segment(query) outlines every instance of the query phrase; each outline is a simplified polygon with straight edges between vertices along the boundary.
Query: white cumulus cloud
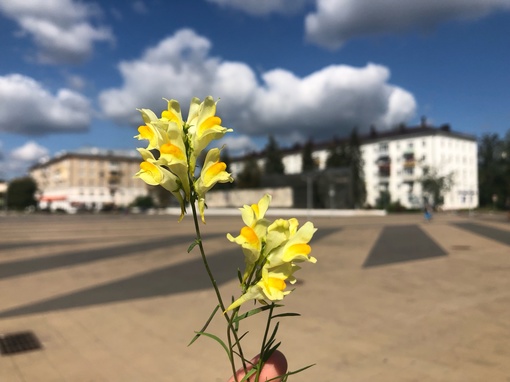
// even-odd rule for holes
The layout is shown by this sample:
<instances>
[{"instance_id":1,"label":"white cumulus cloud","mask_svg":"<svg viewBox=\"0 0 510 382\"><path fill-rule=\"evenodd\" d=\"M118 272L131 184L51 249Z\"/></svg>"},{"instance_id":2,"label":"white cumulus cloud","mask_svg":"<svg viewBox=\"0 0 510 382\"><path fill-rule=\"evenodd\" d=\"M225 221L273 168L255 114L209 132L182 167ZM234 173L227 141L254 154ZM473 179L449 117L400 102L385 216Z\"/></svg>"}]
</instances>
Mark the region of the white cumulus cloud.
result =
<instances>
[{"instance_id":1,"label":"white cumulus cloud","mask_svg":"<svg viewBox=\"0 0 510 382\"><path fill-rule=\"evenodd\" d=\"M25 143L24 145L14 149L10 155L13 160L24 162L33 163L46 156L49 154L49 150L42 146L31 140Z\"/></svg>"},{"instance_id":2,"label":"white cumulus cloud","mask_svg":"<svg viewBox=\"0 0 510 382\"><path fill-rule=\"evenodd\" d=\"M216 146L221 148L224 144L228 152L229 156L240 156L257 150L258 148L251 138L246 135L235 136L227 135L217 142Z\"/></svg>"},{"instance_id":3,"label":"white cumulus cloud","mask_svg":"<svg viewBox=\"0 0 510 382\"><path fill-rule=\"evenodd\" d=\"M222 7L234 9L253 15L258 16L274 13L285 14L291 14L303 9L306 3L312 0L207 0Z\"/></svg>"},{"instance_id":4,"label":"white cumulus cloud","mask_svg":"<svg viewBox=\"0 0 510 382\"><path fill-rule=\"evenodd\" d=\"M89 100L80 94L68 89L61 89L53 94L32 78L18 74L12 74L5 76L0 76L0 121L0 132L5 132L30 135L39 135L57 132L73 132L86 130L90 126L92 112Z\"/></svg>"},{"instance_id":5,"label":"white cumulus cloud","mask_svg":"<svg viewBox=\"0 0 510 382\"><path fill-rule=\"evenodd\" d=\"M43 158L48 157L49 153L49 150L32 140L26 142L21 146L15 148L9 151L5 150L0 141L0 179L6 179L8 180L25 176L28 174L28 168Z\"/></svg>"},{"instance_id":6,"label":"white cumulus cloud","mask_svg":"<svg viewBox=\"0 0 510 382\"><path fill-rule=\"evenodd\" d=\"M328 138L334 135L342 136L356 126L362 131L375 124L382 129L407 121L415 115L416 103L412 94L404 89L389 83L390 71L384 66L370 63L363 67L355 67L344 65L332 65L303 77L283 69L275 69L264 73L258 78L253 69L244 63L227 61L209 55L211 44L207 39L186 28L177 32L143 54L138 60L120 62L119 67L123 80L121 87L104 90L98 98L105 116L122 124L138 125L142 122L136 108L150 108L158 112L167 105L162 97L178 99L183 109L187 109L186 103L194 96L202 98L209 94L220 99L218 111L226 126L232 127L237 133L253 136L278 135L282 136Z\"/></svg>"},{"instance_id":7,"label":"white cumulus cloud","mask_svg":"<svg viewBox=\"0 0 510 382\"><path fill-rule=\"evenodd\" d=\"M307 40L322 46L334 49L339 47L348 40L355 37L397 32L413 28L427 28L449 19L464 19L481 17L493 11L502 10L510 10L510 0L425 0L377 0L316 0L316 11L307 15L305 21Z\"/></svg>"},{"instance_id":8,"label":"white cumulus cloud","mask_svg":"<svg viewBox=\"0 0 510 382\"><path fill-rule=\"evenodd\" d=\"M283 134L287 131L297 131L312 136L326 136L348 131L356 126L361 130L366 130L372 123L382 128L388 128L405 121L413 116L416 106L414 98L409 92L388 83L390 72L385 66L369 64L364 67L358 68L345 65L332 65L302 78L282 69L270 71L263 75L263 86L257 89L253 111L263 111L258 117L257 125L252 127L252 132L261 128L266 131L271 131L277 134Z\"/></svg>"},{"instance_id":9,"label":"white cumulus cloud","mask_svg":"<svg viewBox=\"0 0 510 382\"><path fill-rule=\"evenodd\" d=\"M0 0L0 11L6 16L16 21L23 32L31 36L38 48L38 58L40 62L56 64L65 63L81 63L90 56L93 50L93 44L97 41L113 41L113 36L109 28L94 26L90 19L100 13L99 7L73 0Z\"/></svg>"}]
</instances>

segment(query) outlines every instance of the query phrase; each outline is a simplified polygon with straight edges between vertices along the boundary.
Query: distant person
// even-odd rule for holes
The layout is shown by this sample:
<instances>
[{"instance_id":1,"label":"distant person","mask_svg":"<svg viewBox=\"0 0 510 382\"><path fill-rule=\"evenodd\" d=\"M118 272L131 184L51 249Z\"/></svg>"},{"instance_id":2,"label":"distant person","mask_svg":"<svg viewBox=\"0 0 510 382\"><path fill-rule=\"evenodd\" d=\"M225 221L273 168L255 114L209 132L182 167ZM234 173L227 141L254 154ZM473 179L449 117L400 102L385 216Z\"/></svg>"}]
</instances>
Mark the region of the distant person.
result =
<instances>
[{"instance_id":1,"label":"distant person","mask_svg":"<svg viewBox=\"0 0 510 382\"><path fill-rule=\"evenodd\" d=\"M431 221L432 217L432 213L433 211L432 206L428 203L426 203L424 207L424 217L427 222Z\"/></svg>"}]
</instances>

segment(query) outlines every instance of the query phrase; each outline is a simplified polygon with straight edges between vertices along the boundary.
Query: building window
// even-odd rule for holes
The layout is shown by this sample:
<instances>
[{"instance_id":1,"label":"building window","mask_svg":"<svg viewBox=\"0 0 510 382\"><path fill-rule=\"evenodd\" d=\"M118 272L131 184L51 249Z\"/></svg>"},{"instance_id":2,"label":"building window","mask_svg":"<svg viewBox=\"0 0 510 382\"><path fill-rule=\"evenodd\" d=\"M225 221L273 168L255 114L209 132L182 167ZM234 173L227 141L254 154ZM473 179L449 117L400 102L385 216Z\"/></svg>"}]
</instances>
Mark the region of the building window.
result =
<instances>
[{"instance_id":1,"label":"building window","mask_svg":"<svg viewBox=\"0 0 510 382\"><path fill-rule=\"evenodd\" d=\"M388 143L386 142L384 142L379 144L379 152L387 152L388 150Z\"/></svg>"},{"instance_id":2,"label":"building window","mask_svg":"<svg viewBox=\"0 0 510 382\"><path fill-rule=\"evenodd\" d=\"M407 175L413 175L414 173L414 167L404 167L404 174Z\"/></svg>"}]
</instances>

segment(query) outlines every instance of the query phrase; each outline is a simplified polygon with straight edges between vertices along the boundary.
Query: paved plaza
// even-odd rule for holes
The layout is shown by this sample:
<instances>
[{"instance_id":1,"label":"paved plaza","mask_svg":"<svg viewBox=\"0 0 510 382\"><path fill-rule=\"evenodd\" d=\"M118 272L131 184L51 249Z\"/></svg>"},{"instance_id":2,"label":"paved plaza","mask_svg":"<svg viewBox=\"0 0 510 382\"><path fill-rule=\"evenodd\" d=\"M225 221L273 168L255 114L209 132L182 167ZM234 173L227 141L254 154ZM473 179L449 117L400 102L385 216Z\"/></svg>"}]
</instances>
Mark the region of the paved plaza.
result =
<instances>
[{"instance_id":1,"label":"paved plaza","mask_svg":"<svg viewBox=\"0 0 510 382\"><path fill-rule=\"evenodd\" d=\"M393 215L382 217L319 217L311 219L319 229L311 243L318 264L303 264L295 291L286 298L282 312L299 312L303 316L281 318L279 336L291 370L315 363L314 367L289 379L293 382L435 382L510 382L510 224L501 216L464 216L440 214L427 224L421 215ZM194 238L192 219L188 216L179 224L175 216L147 215L93 215L57 216L22 215L18 216L0 216L0 336L31 330L41 342L42 349L0 356L0 382L173 382L225 382L231 374L225 352L213 340L202 338L191 346L187 346L195 331L201 328L216 303L197 250L185 252ZM239 294L236 271L243 263L242 251L224 237L227 232L237 235L242 223L240 217L210 216L201 228L212 269L226 299ZM245 352L256 355L265 318L258 315L247 321ZM218 317L211 324L209 331L223 337L225 321Z\"/></svg>"}]
</instances>

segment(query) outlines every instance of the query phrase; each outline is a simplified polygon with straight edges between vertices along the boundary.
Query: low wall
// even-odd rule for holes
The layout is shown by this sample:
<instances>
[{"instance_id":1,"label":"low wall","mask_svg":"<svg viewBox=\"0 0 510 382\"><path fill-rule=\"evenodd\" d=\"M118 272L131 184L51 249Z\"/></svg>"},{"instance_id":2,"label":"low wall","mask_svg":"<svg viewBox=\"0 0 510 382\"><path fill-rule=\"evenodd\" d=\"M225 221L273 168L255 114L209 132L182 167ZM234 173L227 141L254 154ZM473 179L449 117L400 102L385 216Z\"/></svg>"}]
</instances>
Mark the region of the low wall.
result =
<instances>
[{"instance_id":1,"label":"low wall","mask_svg":"<svg viewBox=\"0 0 510 382\"><path fill-rule=\"evenodd\" d=\"M206 203L209 208L223 208L234 207L239 208L246 204L250 205L256 203L267 193L272 196L271 207L276 208L289 208L293 207L293 193L292 188L288 187L282 188L271 188L251 189L239 190L217 191L211 191L206 194Z\"/></svg>"}]
</instances>

